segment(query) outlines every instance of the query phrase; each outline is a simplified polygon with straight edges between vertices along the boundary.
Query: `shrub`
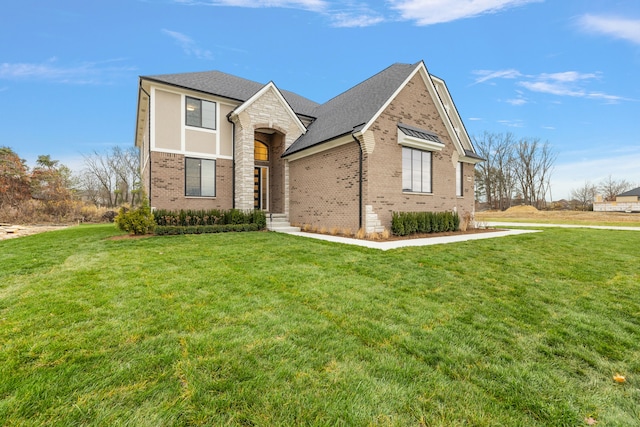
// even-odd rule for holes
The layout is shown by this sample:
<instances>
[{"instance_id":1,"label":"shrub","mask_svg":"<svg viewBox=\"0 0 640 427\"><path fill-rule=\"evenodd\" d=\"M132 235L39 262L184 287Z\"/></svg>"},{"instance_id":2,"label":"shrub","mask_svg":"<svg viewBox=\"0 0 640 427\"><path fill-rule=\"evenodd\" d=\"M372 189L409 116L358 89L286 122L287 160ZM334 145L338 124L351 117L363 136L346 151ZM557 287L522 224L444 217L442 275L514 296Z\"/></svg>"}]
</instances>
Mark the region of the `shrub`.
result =
<instances>
[{"instance_id":1,"label":"shrub","mask_svg":"<svg viewBox=\"0 0 640 427\"><path fill-rule=\"evenodd\" d=\"M436 213L430 212L392 212L392 218L391 231L394 235L401 236L405 236L417 233L431 233L451 231L458 231L460 224L460 219L457 213L445 212L440 212Z\"/></svg>"},{"instance_id":2,"label":"shrub","mask_svg":"<svg viewBox=\"0 0 640 427\"><path fill-rule=\"evenodd\" d=\"M120 230L128 232L129 234L142 235L150 233L153 231L156 225L147 200L143 199L142 205L135 209L129 209L125 206L121 207L118 214L114 219L115 224Z\"/></svg>"},{"instance_id":3,"label":"shrub","mask_svg":"<svg viewBox=\"0 0 640 427\"><path fill-rule=\"evenodd\" d=\"M247 211L243 211L235 209L227 210L220 210L216 209L210 210L188 210L172 211L161 209L153 211L153 216L158 226L204 226L217 225L240 224L256 224L260 230L266 228L266 216L264 212L259 210Z\"/></svg>"},{"instance_id":4,"label":"shrub","mask_svg":"<svg viewBox=\"0 0 640 427\"><path fill-rule=\"evenodd\" d=\"M235 224L213 225L183 226L176 226L172 225L162 226L156 226L155 231L155 235L175 235L198 234L204 234L228 232L260 231L257 224L253 223L251 224Z\"/></svg>"}]
</instances>

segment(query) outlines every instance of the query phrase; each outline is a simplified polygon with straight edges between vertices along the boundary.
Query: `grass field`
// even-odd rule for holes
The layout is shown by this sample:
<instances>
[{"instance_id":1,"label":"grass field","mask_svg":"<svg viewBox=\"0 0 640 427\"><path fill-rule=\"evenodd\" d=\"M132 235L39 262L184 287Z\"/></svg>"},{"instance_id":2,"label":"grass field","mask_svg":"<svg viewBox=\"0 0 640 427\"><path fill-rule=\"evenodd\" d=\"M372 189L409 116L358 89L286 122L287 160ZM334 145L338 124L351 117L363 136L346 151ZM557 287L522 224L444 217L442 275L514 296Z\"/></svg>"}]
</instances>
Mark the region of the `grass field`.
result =
<instances>
[{"instance_id":1,"label":"grass field","mask_svg":"<svg viewBox=\"0 0 640 427\"><path fill-rule=\"evenodd\" d=\"M549 223L554 224L569 224L623 226L635 226L640 227L640 213L610 212L576 211L552 211L538 210L530 206L517 206L504 211L490 211L476 212L475 216L477 220L481 222L496 221L521 222Z\"/></svg>"},{"instance_id":2,"label":"grass field","mask_svg":"<svg viewBox=\"0 0 640 427\"><path fill-rule=\"evenodd\" d=\"M380 251L267 232L108 240L118 232L111 226L83 226L0 242L0 425L263 426L321 425L354 426L577 426L640 426L640 232L550 228L540 233L447 245ZM616 374L624 376L625 382L613 381Z\"/></svg>"}]
</instances>

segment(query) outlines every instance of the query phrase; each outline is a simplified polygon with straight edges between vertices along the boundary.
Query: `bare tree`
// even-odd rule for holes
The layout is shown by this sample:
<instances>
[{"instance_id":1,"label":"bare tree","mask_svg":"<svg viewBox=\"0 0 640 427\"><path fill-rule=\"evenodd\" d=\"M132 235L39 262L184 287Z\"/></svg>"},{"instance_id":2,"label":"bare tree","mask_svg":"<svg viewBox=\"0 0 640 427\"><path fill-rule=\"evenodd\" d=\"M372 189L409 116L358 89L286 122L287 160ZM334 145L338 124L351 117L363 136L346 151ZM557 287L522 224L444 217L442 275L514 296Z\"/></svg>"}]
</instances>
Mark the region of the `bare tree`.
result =
<instances>
[{"instance_id":1,"label":"bare tree","mask_svg":"<svg viewBox=\"0 0 640 427\"><path fill-rule=\"evenodd\" d=\"M598 184L597 188L604 201L616 201L616 196L620 194L633 188L633 185L629 182L625 180L614 180L610 174L608 177L604 179Z\"/></svg>"},{"instance_id":2,"label":"bare tree","mask_svg":"<svg viewBox=\"0 0 640 427\"><path fill-rule=\"evenodd\" d=\"M589 182L590 181L586 181L581 187L571 190L570 195L572 202L576 203L576 209L585 211L593 209L593 203L597 194L598 190L596 185Z\"/></svg>"},{"instance_id":3,"label":"bare tree","mask_svg":"<svg viewBox=\"0 0 640 427\"><path fill-rule=\"evenodd\" d=\"M133 147L125 149L116 146L103 154L96 151L89 155L85 156L85 167L81 174L81 181L86 196L97 204L109 207L114 207L124 203L134 204L140 201L139 191L140 183L140 176L137 149Z\"/></svg>"},{"instance_id":4,"label":"bare tree","mask_svg":"<svg viewBox=\"0 0 640 427\"><path fill-rule=\"evenodd\" d=\"M552 150L548 142L541 143L538 138L522 138L515 146L515 152L513 169L517 182L519 191L525 204L541 208L545 206L547 193L550 192L550 178L553 168L553 164L557 156Z\"/></svg>"},{"instance_id":5,"label":"bare tree","mask_svg":"<svg viewBox=\"0 0 640 427\"><path fill-rule=\"evenodd\" d=\"M486 160L476 166L476 180L478 187L479 196L484 196L489 206L493 209L503 210L510 207L514 189L514 176L513 172L514 150L514 136L510 133L500 134L485 132L480 138L474 137L474 143L479 155Z\"/></svg>"}]
</instances>

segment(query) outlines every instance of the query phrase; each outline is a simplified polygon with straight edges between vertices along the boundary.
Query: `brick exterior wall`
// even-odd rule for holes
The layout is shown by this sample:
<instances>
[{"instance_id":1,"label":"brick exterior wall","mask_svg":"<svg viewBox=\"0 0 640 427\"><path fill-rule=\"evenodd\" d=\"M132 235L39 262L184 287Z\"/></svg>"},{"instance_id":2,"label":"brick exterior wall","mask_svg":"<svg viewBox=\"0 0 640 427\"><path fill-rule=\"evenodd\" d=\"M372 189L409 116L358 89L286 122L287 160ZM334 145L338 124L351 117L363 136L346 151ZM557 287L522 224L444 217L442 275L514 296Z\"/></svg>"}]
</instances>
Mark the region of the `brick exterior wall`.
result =
<instances>
[{"instance_id":1,"label":"brick exterior wall","mask_svg":"<svg viewBox=\"0 0 640 427\"><path fill-rule=\"evenodd\" d=\"M474 205L474 164L463 163L463 197L456 197L456 164L458 160L458 154L421 76L417 74L401 91L384 112L380 115L371 128L375 142L366 145L374 147L364 158L364 196L366 205L371 205L383 226L390 228L392 211L449 211L456 210L461 216L466 212L472 213ZM397 123L410 125L436 133L445 145L443 150L432 154L432 194L418 194L402 193L402 148L398 143ZM371 139L371 135L364 134L364 140Z\"/></svg>"},{"instance_id":2,"label":"brick exterior wall","mask_svg":"<svg viewBox=\"0 0 640 427\"><path fill-rule=\"evenodd\" d=\"M313 226L330 228L335 227L341 229L348 228L355 232L359 227L359 211L358 207L359 197L358 179L359 175L359 146L354 142L339 147L293 161L289 163L289 175L290 203L289 218L292 224L308 224Z\"/></svg>"},{"instance_id":3,"label":"brick exterior wall","mask_svg":"<svg viewBox=\"0 0 640 427\"><path fill-rule=\"evenodd\" d=\"M185 156L180 154L157 152L151 152L151 159L152 172L151 177L152 186L151 197L151 206L160 209L231 209L233 201L232 194L232 187L233 173L231 160L221 159L216 159L216 198L185 197Z\"/></svg>"}]
</instances>

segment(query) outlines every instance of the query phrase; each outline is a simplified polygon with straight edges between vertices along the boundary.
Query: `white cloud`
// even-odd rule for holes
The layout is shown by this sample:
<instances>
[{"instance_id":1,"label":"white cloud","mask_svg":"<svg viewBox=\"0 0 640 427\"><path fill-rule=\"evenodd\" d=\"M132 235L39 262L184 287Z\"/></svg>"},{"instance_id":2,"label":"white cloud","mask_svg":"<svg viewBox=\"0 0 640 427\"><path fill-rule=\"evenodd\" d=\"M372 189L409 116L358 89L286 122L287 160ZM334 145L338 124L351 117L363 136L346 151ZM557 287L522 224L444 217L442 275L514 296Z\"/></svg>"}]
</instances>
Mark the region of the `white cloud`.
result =
<instances>
[{"instance_id":1,"label":"white cloud","mask_svg":"<svg viewBox=\"0 0 640 427\"><path fill-rule=\"evenodd\" d=\"M518 119L514 120L498 120L498 124L499 123L505 126L515 128L520 128L524 127L524 123L521 119Z\"/></svg>"},{"instance_id":2,"label":"white cloud","mask_svg":"<svg viewBox=\"0 0 640 427\"><path fill-rule=\"evenodd\" d=\"M578 19L578 23L583 30L588 32L602 34L629 41L636 44L640 44L640 19L629 19L617 17L591 15L587 14L582 16Z\"/></svg>"},{"instance_id":3,"label":"white cloud","mask_svg":"<svg viewBox=\"0 0 640 427\"><path fill-rule=\"evenodd\" d=\"M512 69L508 69L504 70L499 70L495 71L489 70L476 70L472 73L478 75L474 82L475 84L487 82L487 81L500 78L505 79L513 79L518 78L523 76L518 70Z\"/></svg>"},{"instance_id":4,"label":"white cloud","mask_svg":"<svg viewBox=\"0 0 640 427\"><path fill-rule=\"evenodd\" d=\"M10 79L14 80L21 79L40 80L53 81L58 83L79 84L108 84L123 73L135 70L134 67L113 65L124 61L121 59L93 62L85 62L75 65L66 66L62 65L58 65L58 59L54 57L42 63L0 63L0 79Z\"/></svg>"},{"instance_id":5,"label":"white cloud","mask_svg":"<svg viewBox=\"0 0 640 427\"><path fill-rule=\"evenodd\" d=\"M529 102L525 99L521 98L515 98L513 99L507 99L505 102L515 106L519 106L527 104Z\"/></svg>"},{"instance_id":6,"label":"white cloud","mask_svg":"<svg viewBox=\"0 0 640 427\"><path fill-rule=\"evenodd\" d=\"M378 24L384 21L384 18L382 16L374 14L361 14L341 13L337 13L333 15L332 14L331 19L334 27L342 27L346 28L361 27L370 27L374 25Z\"/></svg>"},{"instance_id":7,"label":"white cloud","mask_svg":"<svg viewBox=\"0 0 640 427\"><path fill-rule=\"evenodd\" d=\"M536 75L526 75L515 69L508 69L504 70L478 70L471 72L477 76L473 84L486 83L496 79L517 79L516 85L520 86L532 92L546 93L558 96L565 96L599 100L605 101L609 103L616 103L622 101L628 101L629 99L621 96L608 94L603 92L588 90L584 87L594 80L598 80L602 77L600 73L582 73L575 71L571 71L552 73L543 73ZM522 95L517 98L505 101L513 105L522 105L527 102Z\"/></svg>"},{"instance_id":8,"label":"white cloud","mask_svg":"<svg viewBox=\"0 0 640 427\"><path fill-rule=\"evenodd\" d=\"M583 83L587 83L592 80L601 78L599 74L591 73L581 73L573 71L558 73L543 73L528 81L519 81L519 85L531 91L556 95L592 99L604 100L611 103L614 103L628 99L620 96L607 94L602 92L592 91L587 90L583 87Z\"/></svg>"},{"instance_id":9,"label":"white cloud","mask_svg":"<svg viewBox=\"0 0 640 427\"><path fill-rule=\"evenodd\" d=\"M270 7L283 8L290 8L307 10L319 12L326 10L328 3L322 0L175 0L177 3L191 5L200 5L223 6L235 7L258 8Z\"/></svg>"},{"instance_id":10,"label":"white cloud","mask_svg":"<svg viewBox=\"0 0 640 427\"><path fill-rule=\"evenodd\" d=\"M480 15L500 12L508 8L522 6L527 4L542 1L540 0L428 0L391 0L391 7L400 12L403 19L414 21L419 25L429 25L454 21L460 19L475 17Z\"/></svg>"},{"instance_id":11,"label":"white cloud","mask_svg":"<svg viewBox=\"0 0 640 427\"><path fill-rule=\"evenodd\" d=\"M190 56L194 56L199 59L204 59L208 60L213 59L213 55L211 51L201 48L197 46L196 42L189 37L184 34L174 31L163 29L162 32L174 39L186 54Z\"/></svg>"}]
</instances>

